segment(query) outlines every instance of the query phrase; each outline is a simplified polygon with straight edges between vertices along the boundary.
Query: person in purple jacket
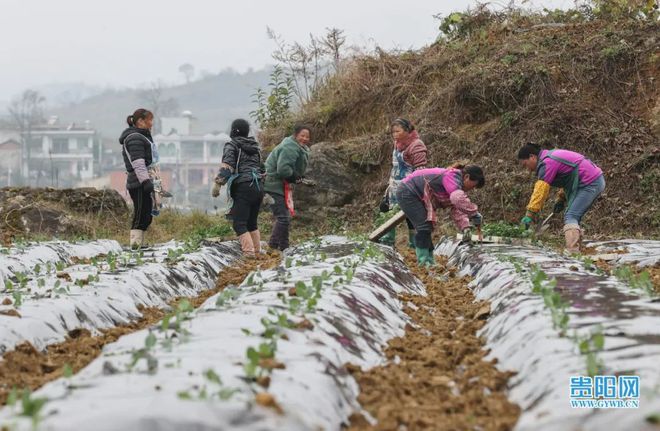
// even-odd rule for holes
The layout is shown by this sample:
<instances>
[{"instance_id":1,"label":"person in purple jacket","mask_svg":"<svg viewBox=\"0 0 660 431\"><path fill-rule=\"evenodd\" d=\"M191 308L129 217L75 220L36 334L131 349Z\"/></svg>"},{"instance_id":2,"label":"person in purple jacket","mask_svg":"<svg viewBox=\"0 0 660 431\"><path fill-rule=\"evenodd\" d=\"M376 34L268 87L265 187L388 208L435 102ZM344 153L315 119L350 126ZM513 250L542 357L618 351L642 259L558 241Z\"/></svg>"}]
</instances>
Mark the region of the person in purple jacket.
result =
<instances>
[{"instance_id":1,"label":"person in purple jacket","mask_svg":"<svg viewBox=\"0 0 660 431\"><path fill-rule=\"evenodd\" d=\"M581 219L605 189L605 181L602 170L598 166L581 154L572 151L560 149L546 150L533 143L527 143L518 151L518 159L525 168L532 172L536 172L537 180L524 217L520 221L527 229L532 222L537 222L539 213L548 197L551 186L563 189L558 194L553 213L559 213L566 208L564 220L565 249L571 253L579 253L582 235L580 224Z\"/></svg>"},{"instance_id":2,"label":"person in purple jacket","mask_svg":"<svg viewBox=\"0 0 660 431\"><path fill-rule=\"evenodd\" d=\"M396 197L401 209L414 226L416 232L415 237L415 248L418 264L426 266L430 266L434 264L431 233L436 219L435 209L439 207L444 208L451 208L451 216L458 229L463 232L464 236L470 237L470 225L481 226L483 218L479 212L477 205L471 202L466 193L475 188L484 187L485 181L483 170L477 166L469 166L455 165L449 168L431 168L414 171L403 180L396 193Z\"/></svg>"}]
</instances>

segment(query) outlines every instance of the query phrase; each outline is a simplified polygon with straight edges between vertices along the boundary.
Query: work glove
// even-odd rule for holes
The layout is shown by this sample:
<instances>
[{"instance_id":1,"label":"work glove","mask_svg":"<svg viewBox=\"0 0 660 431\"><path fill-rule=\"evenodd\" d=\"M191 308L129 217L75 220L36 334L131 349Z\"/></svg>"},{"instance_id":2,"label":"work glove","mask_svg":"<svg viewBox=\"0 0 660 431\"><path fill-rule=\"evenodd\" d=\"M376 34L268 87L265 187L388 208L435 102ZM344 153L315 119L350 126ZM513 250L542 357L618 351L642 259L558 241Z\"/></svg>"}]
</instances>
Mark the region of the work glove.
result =
<instances>
[{"instance_id":1,"label":"work glove","mask_svg":"<svg viewBox=\"0 0 660 431\"><path fill-rule=\"evenodd\" d=\"M212 197L216 198L217 197L218 197L220 193L221 185L216 182L215 181L211 192Z\"/></svg>"},{"instance_id":2,"label":"work glove","mask_svg":"<svg viewBox=\"0 0 660 431\"><path fill-rule=\"evenodd\" d=\"M533 219L529 216L525 215L521 220L521 224L526 228L524 229L529 229L530 225L533 223Z\"/></svg>"},{"instance_id":3,"label":"work glove","mask_svg":"<svg viewBox=\"0 0 660 431\"><path fill-rule=\"evenodd\" d=\"M481 226L483 221L483 216L479 213L477 212L475 215L470 218L471 223L476 227L477 226Z\"/></svg>"},{"instance_id":4,"label":"work glove","mask_svg":"<svg viewBox=\"0 0 660 431\"><path fill-rule=\"evenodd\" d=\"M143 190L145 193L150 194L154 192L154 185L150 178L141 183Z\"/></svg>"},{"instance_id":5,"label":"work glove","mask_svg":"<svg viewBox=\"0 0 660 431\"><path fill-rule=\"evenodd\" d=\"M471 244L472 240L472 229L469 227L467 227L462 230L462 237L461 244Z\"/></svg>"},{"instance_id":6,"label":"work glove","mask_svg":"<svg viewBox=\"0 0 660 431\"><path fill-rule=\"evenodd\" d=\"M266 193L265 193L263 198L262 201L262 205L265 206L270 206L275 204L275 200L274 199L270 194Z\"/></svg>"},{"instance_id":7,"label":"work glove","mask_svg":"<svg viewBox=\"0 0 660 431\"><path fill-rule=\"evenodd\" d=\"M221 168L219 172L216 176L214 180L215 184L221 186L226 184L231 176L231 172L230 170L225 168Z\"/></svg>"},{"instance_id":8,"label":"work glove","mask_svg":"<svg viewBox=\"0 0 660 431\"><path fill-rule=\"evenodd\" d=\"M379 210L381 213L385 213L389 211L390 210L389 199L388 195L387 194L383 196L379 205Z\"/></svg>"},{"instance_id":9,"label":"work glove","mask_svg":"<svg viewBox=\"0 0 660 431\"><path fill-rule=\"evenodd\" d=\"M559 200L555 202L553 209L553 213L558 214L562 212L565 208L565 201L563 200Z\"/></svg>"}]
</instances>

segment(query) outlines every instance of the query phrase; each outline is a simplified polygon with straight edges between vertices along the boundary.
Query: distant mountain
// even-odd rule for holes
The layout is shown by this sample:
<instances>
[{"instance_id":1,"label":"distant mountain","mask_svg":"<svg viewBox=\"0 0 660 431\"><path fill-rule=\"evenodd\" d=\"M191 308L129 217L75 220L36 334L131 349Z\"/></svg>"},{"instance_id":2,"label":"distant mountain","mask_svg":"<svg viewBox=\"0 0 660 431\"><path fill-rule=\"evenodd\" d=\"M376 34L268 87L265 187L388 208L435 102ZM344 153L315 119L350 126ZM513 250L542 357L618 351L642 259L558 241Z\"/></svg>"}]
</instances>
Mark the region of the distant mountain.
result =
<instances>
[{"instance_id":1,"label":"distant mountain","mask_svg":"<svg viewBox=\"0 0 660 431\"><path fill-rule=\"evenodd\" d=\"M99 94L103 92L104 88L100 86L96 86L88 85L82 82L66 82L62 83L51 83L34 87L32 89L37 91L43 95L47 101L47 105L56 108L79 103L88 98Z\"/></svg>"},{"instance_id":2,"label":"distant mountain","mask_svg":"<svg viewBox=\"0 0 660 431\"><path fill-rule=\"evenodd\" d=\"M177 113L186 110L192 111L197 120L197 132L226 131L231 121L238 117L249 118L249 112L253 110L252 96L257 88L267 86L269 80L270 68L241 74L232 70L227 70L215 75L207 75L202 79L185 84L169 87L163 87L161 99L175 98L178 106ZM125 126L125 118L138 107L153 108L140 95L141 88L134 89L106 90L99 94L86 98L78 103L74 103L49 109L48 115L57 115L61 123L72 123L82 124L88 119L104 138L113 139L117 137Z\"/></svg>"}]
</instances>

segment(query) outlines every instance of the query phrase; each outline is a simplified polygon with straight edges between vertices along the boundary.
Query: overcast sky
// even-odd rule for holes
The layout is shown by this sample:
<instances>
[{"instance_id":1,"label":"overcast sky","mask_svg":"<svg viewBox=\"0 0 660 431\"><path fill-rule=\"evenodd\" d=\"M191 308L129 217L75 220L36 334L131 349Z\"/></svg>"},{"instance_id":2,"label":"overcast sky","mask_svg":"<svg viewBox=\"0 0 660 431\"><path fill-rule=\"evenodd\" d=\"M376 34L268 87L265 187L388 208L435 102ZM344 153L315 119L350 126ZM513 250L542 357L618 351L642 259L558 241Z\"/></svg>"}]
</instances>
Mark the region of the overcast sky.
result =
<instances>
[{"instance_id":1,"label":"overcast sky","mask_svg":"<svg viewBox=\"0 0 660 431\"><path fill-rule=\"evenodd\" d=\"M214 73L228 67L243 71L250 67L257 69L269 64L274 46L266 35L268 25L288 41L304 41L310 33L321 36L327 27L343 28L350 44L374 46L375 42L383 48L418 48L433 42L437 35L438 21L433 19L433 14L447 14L477 3L472 0L407 0L329 0L323 1L281 0L1 0L0 23L0 101L7 100L27 87L60 82L82 81L91 85L126 87L161 79L169 83L183 82L183 78L177 69L182 63L190 63L199 71L205 70ZM535 3L555 7L569 7L574 3L570 0L546 0Z\"/></svg>"}]
</instances>

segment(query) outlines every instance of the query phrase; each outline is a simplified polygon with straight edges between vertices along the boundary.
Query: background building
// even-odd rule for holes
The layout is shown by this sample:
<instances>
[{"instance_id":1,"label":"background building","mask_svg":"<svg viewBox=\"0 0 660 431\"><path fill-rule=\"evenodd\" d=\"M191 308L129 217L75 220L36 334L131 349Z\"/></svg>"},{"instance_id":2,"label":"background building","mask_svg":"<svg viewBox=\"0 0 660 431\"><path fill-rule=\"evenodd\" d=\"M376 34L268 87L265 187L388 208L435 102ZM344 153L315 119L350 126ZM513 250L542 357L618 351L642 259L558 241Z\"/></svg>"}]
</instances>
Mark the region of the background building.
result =
<instances>
[{"instance_id":1,"label":"background building","mask_svg":"<svg viewBox=\"0 0 660 431\"><path fill-rule=\"evenodd\" d=\"M230 140L229 136L222 132L202 134L196 134L194 129L195 121L190 111L184 111L181 117L162 117L162 133L154 136L154 141L157 146L160 158L160 164L164 179L165 186L175 195L173 199L174 204L188 206L193 205L199 208L209 209L215 206L219 206L219 201L213 201L210 194L214 178L219 168L225 143Z\"/></svg>"}]
</instances>

